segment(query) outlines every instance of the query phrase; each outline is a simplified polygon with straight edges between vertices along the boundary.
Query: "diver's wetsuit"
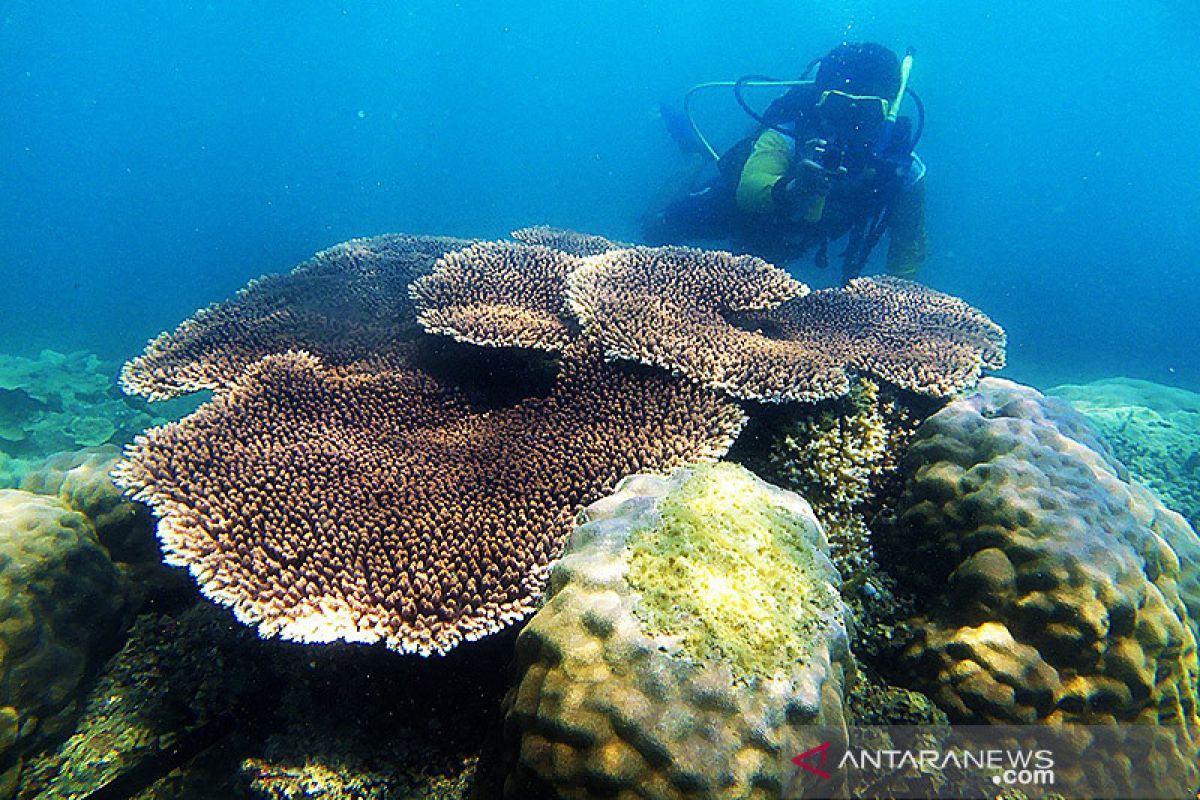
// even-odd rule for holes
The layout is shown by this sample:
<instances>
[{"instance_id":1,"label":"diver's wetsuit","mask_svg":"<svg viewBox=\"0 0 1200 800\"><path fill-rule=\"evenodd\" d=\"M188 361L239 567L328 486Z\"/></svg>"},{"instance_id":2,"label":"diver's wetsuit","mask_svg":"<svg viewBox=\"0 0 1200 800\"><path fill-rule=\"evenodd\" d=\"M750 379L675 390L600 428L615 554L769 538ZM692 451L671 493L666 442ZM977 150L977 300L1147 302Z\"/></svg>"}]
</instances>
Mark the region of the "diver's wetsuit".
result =
<instances>
[{"instance_id":1,"label":"diver's wetsuit","mask_svg":"<svg viewBox=\"0 0 1200 800\"><path fill-rule=\"evenodd\" d=\"M729 240L734 248L783 264L815 249L823 255L824 244L844 237L876 215L885 199L891 203L888 231L890 238L886 269L893 275L913 279L924 259L927 250L924 215L924 165L914 153L889 162L873 161L832 181L821 219L813 224L782 203L776 188L792 174L797 162L795 142L807 137L791 137L767 128L738 153L736 147L722 158L722 167L728 158L733 165L697 190L677 200L649 219L643 234L653 243L722 239ZM739 157L745 157L740 169L735 168ZM889 169L895 177L883 177Z\"/></svg>"}]
</instances>

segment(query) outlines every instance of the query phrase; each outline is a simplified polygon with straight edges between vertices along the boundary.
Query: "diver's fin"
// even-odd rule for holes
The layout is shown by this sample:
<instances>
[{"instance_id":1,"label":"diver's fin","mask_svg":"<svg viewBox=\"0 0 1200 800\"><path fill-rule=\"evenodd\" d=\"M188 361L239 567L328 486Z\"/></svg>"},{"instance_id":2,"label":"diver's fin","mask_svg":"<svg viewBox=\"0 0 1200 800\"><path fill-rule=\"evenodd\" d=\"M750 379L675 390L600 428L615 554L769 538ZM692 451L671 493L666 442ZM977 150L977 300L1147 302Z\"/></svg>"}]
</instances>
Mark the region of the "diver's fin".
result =
<instances>
[{"instance_id":1,"label":"diver's fin","mask_svg":"<svg viewBox=\"0 0 1200 800\"><path fill-rule=\"evenodd\" d=\"M683 112L664 103L660 103L658 109L667 131L683 154L704 154L705 151L690 122Z\"/></svg>"}]
</instances>

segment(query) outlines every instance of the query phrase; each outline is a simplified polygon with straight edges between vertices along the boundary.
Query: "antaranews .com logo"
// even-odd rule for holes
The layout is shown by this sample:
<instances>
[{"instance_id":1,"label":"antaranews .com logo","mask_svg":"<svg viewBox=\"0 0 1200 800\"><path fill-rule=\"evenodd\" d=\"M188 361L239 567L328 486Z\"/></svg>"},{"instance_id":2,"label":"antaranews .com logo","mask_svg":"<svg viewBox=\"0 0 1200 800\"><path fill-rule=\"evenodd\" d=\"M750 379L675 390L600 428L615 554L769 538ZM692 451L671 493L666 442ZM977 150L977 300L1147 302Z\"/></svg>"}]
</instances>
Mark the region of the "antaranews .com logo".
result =
<instances>
[{"instance_id":1,"label":"antaranews .com logo","mask_svg":"<svg viewBox=\"0 0 1200 800\"><path fill-rule=\"evenodd\" d=\"M887 796L893 798L923 798L953 800L961 798L994 798L1001 789L1017 789L1030 798L1048 795L1065 798L1126 798L1130 800L1193 797L1200 780L1200 766L1191 755L1191 743L1177 741L1177 729L1147 725L1073 726L914 726L827 728L814 727L806 730L807 741L816 743L790 759L797 772L789 797L802 798Z\"/></svg>"},{"instance_id":2,"label":"antaranews .com logo","mask_svg":"<svg viewBox=\"0 0 1200 800\"><path fill-rule=\"evenodd\" d=\"M994 749L971 751L956 751L896 749L864 749L845 749L834 768L841 771L881 770L894 773L909 770L924 774L935 771L945 773L975 771L988 774L992 783L1008 787L1053 786L1055 782L1054 756L1051 750ZM792 763L824 780L833 780L833 774L825 770L833 743L831 739L794 757Z\"/></svg>"}]
</instances>

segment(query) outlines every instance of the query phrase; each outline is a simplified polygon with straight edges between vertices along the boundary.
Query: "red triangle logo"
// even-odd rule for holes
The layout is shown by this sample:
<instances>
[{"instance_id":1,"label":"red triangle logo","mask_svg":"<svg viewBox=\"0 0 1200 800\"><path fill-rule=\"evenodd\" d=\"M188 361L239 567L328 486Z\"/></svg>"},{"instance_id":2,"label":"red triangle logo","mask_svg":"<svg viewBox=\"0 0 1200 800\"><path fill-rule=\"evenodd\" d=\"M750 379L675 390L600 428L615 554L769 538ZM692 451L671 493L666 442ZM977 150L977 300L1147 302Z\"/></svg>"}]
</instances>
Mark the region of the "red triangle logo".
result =
<instances>
[{"instance_id":1,"label":"red triangle logo","mask_svg":"<svg viewBox=\"0 0 1200 800\"><path fill-rule=\"evenodd\" d=\"M799 767L820 777L825 780L829 780L832 778L831 774L808 762L807 759L811 756L819 754L819 763L821 767L825 765L832 742L828 741L803 752L792 759L792 763Z\"/></svg>"}]
</instances>

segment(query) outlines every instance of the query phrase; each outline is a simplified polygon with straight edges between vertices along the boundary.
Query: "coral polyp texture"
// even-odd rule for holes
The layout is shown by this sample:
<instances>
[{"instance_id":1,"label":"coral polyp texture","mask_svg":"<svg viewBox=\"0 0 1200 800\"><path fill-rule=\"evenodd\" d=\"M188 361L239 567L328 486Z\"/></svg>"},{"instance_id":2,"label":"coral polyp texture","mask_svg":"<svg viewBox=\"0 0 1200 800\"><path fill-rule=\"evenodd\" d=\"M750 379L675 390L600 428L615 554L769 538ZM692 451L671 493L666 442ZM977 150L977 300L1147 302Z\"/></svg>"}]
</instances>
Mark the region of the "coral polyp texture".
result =
<instances>
[{"instance_id":1,"label":"coral polyp texture","mask_svg":"<svg viewBox=\"0 0 1200 800\"><path fill-rule=\"evenodd\" d=\"M565 310L565 283L568 275L582 264L580 259L549 247L508 242L488 242L474 245L440 258L432 273L417 280L410 286L410 293L419 310L418 319L427 332L449 335L461 342L496 347L526 347L557 351L567 346L571 338Z\"/></svg>"},{"instance_id":2,"label":"coral polyp texture","mask_svg":"<svg viewBox=\"0 0 1200 800\"><path fill-rule=\"evenodd\" d=\"M833 389L818 390L818 395L841 395L848 390L847 371L871 374L901 388L943 398L974 384L984 369L1001 369L1005 362L1006 337L1002 329L981 312L959 299L910 281L886 276L854 279L845 287L817 291L768 311L759 319L738 319L742 325L762 324L764 334L781 345L790 357L813 361L814 385Z\"/></svg>"},{"instance_id":3,"label":"coral polyp texture","mask_svg":"<svg viewBox=\"0 0 1200 800\"><path fill-rule=\"evenodd\" d=\"M612 250L628 247L629 245L613 241L601 236L547 226L532 226L516 230L511 233L512 238L525 244L545 246L574 256L583 257L596 255Z\"/></svg>"},{"instance_id":4,"label":"coral polyp texture","mask_svg":"<svg viewBox=\"0 0 1200 800\"><path fill-rule=\"evenodd\" d=\"M961 385L978 373L960 368L982 326L1002 352L1000 330L961 302L904 284L859 285L818 302L829 314L795 311L809 289L759 258L684 248L624 248L604 238L538 227L516 232L512 243L395 235L355 240L322 252L289 274L264 278L158 338L122 372L125 389L158 398L205 388L217 390L215 399L182 421L151 430L131 448L117 473L123 488L153 506L168 562L189 568L204 591L263 633L305 641L383 642L396 650L435 654L499 629L535 609L550 562L561 550L573 511L611 488L624 475L722 456L742 428L744 413L728 395L774 400L809 399L845 391L846 369L874 369L929 390ZM555 353L560 366L550 389L537 381L548 359L505 353L510 369L495 387L495 372L471 376L451 361L468 351L429 335L450 336L462 343ZM796 341L781 341L734 324L739 313L788 329Z\"/></svg>"},{"instance_id":5,"label":"coral polyp texture","mask_svg":"<svg viewBox=\"0 0 1200 800\"><path fill-rule=\"evenodd\" d=\"M150 431L129 449L117 479L159 515L159 536L169 562L189 567L205 593L266 634L304 641L386 642L392 649L430 654L500 629L535 608L550 560L559 554L576 508L600 495L631 471L667 469L689 460L719 457L728 447L744 421L735 405L677 378L608 364L582 344L566 352L551 391L506 408L476 410L453 389L418 371L329 367L313 356L295 353L269 357L249 368L242 379L186 420Z\"/></svg>"},{"instance_id":6,"label":"coral polyp texture","mask_svg":"<svg viewBox=\"0 0 1200 800\"><path fill-rule=\"evenodd\" d=\"M829 537L834 564L848 580L861 579L874 562L867 521L883 489L888 485L896 469L898 456L906 449L907 439L916 427L918 415L870 379L859 378L847 396L819 404L795 404L780 411L771 424L769 441L760 451L750 454L749 462L760 475L807 498Z\"/></svg>"},{"instance_id":7,"label":"coral polyp texture","mask_svg":"<svg viewBox=\"0 0 1200 800\"><path fill-rule=\"evenodd\" d=\"M321 252L288 274L268 275L253 282L231 299L203 309L174 329L151 341L142 355L127 363L121 374L122 386L129 392L160 400L204 389L221 389L238 379L244 368L265 356L296 349L311 352L330 364L343 365L366 360L397 364L408 361L412 338L420 331L407 289L412 280L430 271L439 257L470 242L446 237L396 235L351 240Z\"/></svg>"},{"instance_id":8,"label":"coral polyp texture","mask_svg":"<svg viewBox=\"0 0 1200 800\"><path fill-rule=\"evenodd\" d=\"M128 595L126 581L105 552L86 518L53 498L16 490L0 490L0 717L0 792L10 795L19 752L64 731L71 722L76 688L84 677L99 644L117 629Z\"/></svg>"},{"instance_id":9,"label":"coral polyp texture","mask_svg":"<svg viewBox=\"0 0 1200 800\"><path fill-rule=\"evenodd\" d=\"M849 661L847 617L821 528L804 499L763 482L738 466L722 464L681 469L668 477L635 476L623 482L615 494L587 508L563 558L553 566L546 603L519 635L516 655L518 682L506 700L505 744L514 763L505 788L507 798L530 797L532 787L549 788L555 797L766 798L800 796L805 775L789 759L817 743L806 738L806 725L844 728L843 675Z\"/></svg>"},{"instance_id":10,"label":"coral polyp texture","mask_svg":"<svg viewBox=\"0 0 1200 800\"><path fill-rule=\"evenodd\" d=\"M1200 577L1194 567L1200 557L1200 540L1181 516L1165 508L1147 489L1131 481L1081 417L1065 404L1008 381L984 379L975 394L952 403L922 424L901 467L907 479L893 523L880 531L891 570L920 597L920 615L909 621L912 633L899 669L913 686L926 692L957 723L1143 723L1174 731L1180 756L1194 767L1200 735L1197 701L1197 625L1200 621Z\"/></svg>"},{"instance_id":11,"label":"coral polyp texture","mask_svg":"<svg viewBox=\"0 0 1200 800\"><path fill-rule=\"evenodd\" d=\"M905 389L944 397L977 381L983 368L998 368L1004 364L1004 332L980 312L960 300L910 282L888 278L860 278L841 288L812 292L777 269L755 258L680 248L637 248L609 252L594 258L569 279L569 300L586 334L599 340L609 355L663 367L740 398L772 402L811 401L844 395L849 389L849 372L867 372Z\"/></svg>"}]
</instances>

